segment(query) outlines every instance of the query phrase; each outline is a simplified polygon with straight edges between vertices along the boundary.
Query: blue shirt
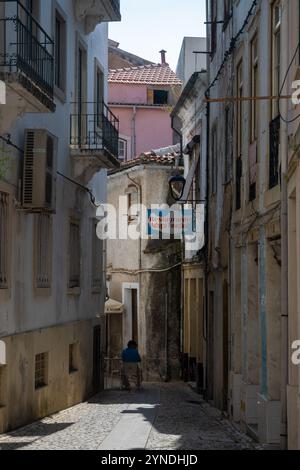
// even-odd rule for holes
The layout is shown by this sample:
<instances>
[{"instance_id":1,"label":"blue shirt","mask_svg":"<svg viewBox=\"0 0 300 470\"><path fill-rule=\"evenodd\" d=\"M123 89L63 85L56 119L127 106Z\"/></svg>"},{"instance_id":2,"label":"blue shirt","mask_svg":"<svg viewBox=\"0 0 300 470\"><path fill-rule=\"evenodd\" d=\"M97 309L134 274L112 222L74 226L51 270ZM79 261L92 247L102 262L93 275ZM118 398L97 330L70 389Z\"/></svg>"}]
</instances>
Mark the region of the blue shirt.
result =
<instances>
[{"instance_id":1,"label":"blue shirt","mask_svg":"<svg viewBox=\"0 0 300 470\"><path fill-rule=\"evenodd\" d=\"M130 363L137 363L141 362L141 359L138 350L134 348L127 348L123 350L122 354L122 358L123 362Z\"/></svg>"}]
</instances>

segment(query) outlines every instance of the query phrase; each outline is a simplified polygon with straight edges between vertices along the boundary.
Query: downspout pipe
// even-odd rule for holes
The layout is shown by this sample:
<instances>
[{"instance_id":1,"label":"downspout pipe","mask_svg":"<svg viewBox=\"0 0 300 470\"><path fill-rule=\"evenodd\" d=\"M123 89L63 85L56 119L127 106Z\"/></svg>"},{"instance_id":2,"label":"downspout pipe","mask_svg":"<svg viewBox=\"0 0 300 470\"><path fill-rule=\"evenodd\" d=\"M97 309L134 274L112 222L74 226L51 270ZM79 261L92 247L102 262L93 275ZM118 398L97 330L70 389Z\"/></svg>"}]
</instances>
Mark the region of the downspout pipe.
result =
<instances>
[{"instance_id":1,"label":"downspout pipe","mask_svg":"<svg viewBox=\"0 0 300 470\"><path fill-rule=\"evenodd\" d=\"M280 441L281 449L285 450L288 446L287 406L287 396L289 351L288 342L288 204L287 183L288 133L288 124L281 119L280 143L281 161L281 243L282 241L281 266L281 418ZM283 10L283 16L282 51L286 51L290 50L289 45L289 2L285 2ZM287 70L289 61L289 57L286 53L282 55L283 59L282 70ZM283 99L282 110L284 116L288 116L288 101ZM288 81L286 81L284 93L288 93Z\"/></svg>"},{"instance_id":2,"label":"downspout pipe","mask_svg":"<svg viewBox=\"0 0 300 470\"><path fill-rule=\"evenodd\" d=\"M182 360L183 358L184 350L183 331L183 324L184 318L183 314L184 304L184 272L182 268L181 271L181 297L180 320L180 353L182 356ZM171 127L174 132L179 136L180 142L180 155L183 156L183 137L181 131L179 131L175 126L174 121L174 117L175 116L171 115ZM184 263L185 257L185 241L184 234L183 232L182 239L182 260ZM182 211L184 211L183 205L182 207Z\"/></svg>"},{"instance_id":3,"label":"downspout pipe","mask_svg":"<svg viewBox=\"0 0 300 470\"><path fill-rule=\"evenodd\" d=\"M208 249L209 225L209 196L210 192L209 175L209 161L210 139L210 102L207 102L206 109L206 190L205 223L205 243L203 251L204 251L205 266L204 281L204 312L205 322L203 322L203 338L205 346L204 351L205 361L205 365L203 389L203 397L208 400L208 337L209 333L208 329L209 311L209 303L208 299L209 283L208 279L209 269L208 265L209 263L208 257L209 253ZM206 10L207 20L208 22L209 0L206 0ZM210 56L207 54L207 71L209 71L209 66ZM205 94L206 98L210 98L210 93L208 90ZM207 32L206 36L208 41L209 36L208 25L207 26Z\"/></svg>"}]
</instances>

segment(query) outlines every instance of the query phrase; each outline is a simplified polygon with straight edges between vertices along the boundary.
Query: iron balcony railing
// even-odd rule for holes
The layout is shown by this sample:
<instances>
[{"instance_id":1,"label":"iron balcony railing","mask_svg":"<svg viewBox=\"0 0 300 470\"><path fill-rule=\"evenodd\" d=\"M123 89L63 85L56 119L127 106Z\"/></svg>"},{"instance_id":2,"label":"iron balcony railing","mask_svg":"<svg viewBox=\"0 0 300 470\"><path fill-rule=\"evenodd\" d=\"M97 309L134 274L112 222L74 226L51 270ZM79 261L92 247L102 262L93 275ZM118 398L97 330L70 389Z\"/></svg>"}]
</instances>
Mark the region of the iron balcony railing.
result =
<instances>
[{"instance_id":1,"label":"iron balcony railing","mask_svg":"<svg viewBox=\"0 0 300 470\"><path fill-rule=\"evenodd\" d=\"M30 12L24 7L20 1L12 0L6 1L0 0L0 71L9 72L20 72L43 92L53 99L54 74L54 42L39 24Z\"/></svg>"},{"instance_id":2,"label":"iron balcony railing","mask_svg":"<svg viewBox=\"0 0 300 470\"><path fill-rule=\"evenodd\" d=\"M117 159L118 157L119 121L116 116L112 113L105 103L101 103L77 103L76 106L77 112L70 115L70 145L81 150L106 150Z\"/></svg>"},{"instance_id":3,"label":"iron balcony railing","mask_svg":"<svg viewBox=\"0 0 300 470\"><path fill-rule=\"evenodd\" d=\"M269 130L270 140L270 146L269 169L269 188L271 189L276 186L279 182L279 153L280 131L280 116L278 116L270 122Z\"/></svg>"}]
</instances>

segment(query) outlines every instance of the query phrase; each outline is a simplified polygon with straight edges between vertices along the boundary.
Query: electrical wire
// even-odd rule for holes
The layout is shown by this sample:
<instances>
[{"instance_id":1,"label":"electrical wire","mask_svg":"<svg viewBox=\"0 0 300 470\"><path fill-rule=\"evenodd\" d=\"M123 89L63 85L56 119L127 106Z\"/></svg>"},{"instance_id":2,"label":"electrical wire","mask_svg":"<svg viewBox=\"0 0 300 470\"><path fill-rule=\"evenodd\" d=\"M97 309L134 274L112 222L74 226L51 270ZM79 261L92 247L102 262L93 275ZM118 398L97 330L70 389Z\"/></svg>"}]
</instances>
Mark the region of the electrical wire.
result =
<instances>
[{"instance_id":1,"label":"electrical wire","mask_svg":"<svg viewBox=\"0 0 300 470\"><path fill-rule=\"evenodd\" d=\"M245 28L254 12L255 7L257 6L258 0L253 0L252 6L249 10L245 19L242 26L236 35L231 39L229 49L225 52L223 60L219 69L214 79L209 86L206 91L205 94L206 98L209 94L210 90L214 87L216 83L219 79L224 68L229 58L233 53L235 49L237 41L243 33Z\"/></svg>"},{"instance_id":2,"label":"electrical wire","mask_svg":"<svg viewBox=\"0 0 300 470\"><path fill-rule=\"evenodd\" d=\"M94 195L90 189L74 180L68 177L61 173L61 172L57 171L57 174L62 177L66 180L76 185L89 194L91 202L94 206L96 208L98 208L101 204L96 205L96 199ZM20 152L24 155L25 153L24 149L21 148L12 142L9 134L8 133L7 137L0 135L0 140L4 141L6 144L14 148Z\"/></svg>"},{"instance_id":3,"label":"electrical wire","mask_svg":"<svg viewBox=\"0 0 300 470\"><path fill-rule=\"evenodd\" d=\"M281 87L280 89L279 96L280 98L282 95L283 89L287 79L292 66L296 56L300 48L300 42L299 42L293 55L287 70ZM288 120L282 116L280 109L280 100L279 102L279 113L281 120L287 124L293 123L294 122L298 119L300 118L300 114L290 120Z\"/></svg>"}]
</instances>

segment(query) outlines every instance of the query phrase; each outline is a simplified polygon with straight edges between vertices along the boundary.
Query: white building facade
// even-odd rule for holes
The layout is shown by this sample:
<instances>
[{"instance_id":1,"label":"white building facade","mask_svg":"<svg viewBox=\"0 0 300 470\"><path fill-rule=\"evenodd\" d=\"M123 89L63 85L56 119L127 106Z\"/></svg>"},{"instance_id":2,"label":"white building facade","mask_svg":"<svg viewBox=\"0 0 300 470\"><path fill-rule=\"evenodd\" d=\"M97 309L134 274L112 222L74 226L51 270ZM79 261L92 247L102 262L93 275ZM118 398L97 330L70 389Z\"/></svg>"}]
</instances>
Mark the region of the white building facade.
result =
<instances>
[{"instance_id":1,"label":"white building facade","mask_svg":"<svg viewBox=\"0 0 300 470\"><path fill-rule=\"evenodd\" d=\"M100 317L103 313L106 293L105 276L104 247L96 235L96 204L106 202L106 170L117 167L118 123L105 104L107 96L108 21L120 21L120 6L117 0L106 1L56 0L50 1L26 0L10 2L0 1L0 33L1 37L0 78L6 85L6 104L0 107L0 311L0 433L77 403L102 388L101 353L104 349ZM15 46L14 34L18 34L19 43ZM12 28L12 15L15 19L16 28Z\"/></svg>"}]
</instances>

